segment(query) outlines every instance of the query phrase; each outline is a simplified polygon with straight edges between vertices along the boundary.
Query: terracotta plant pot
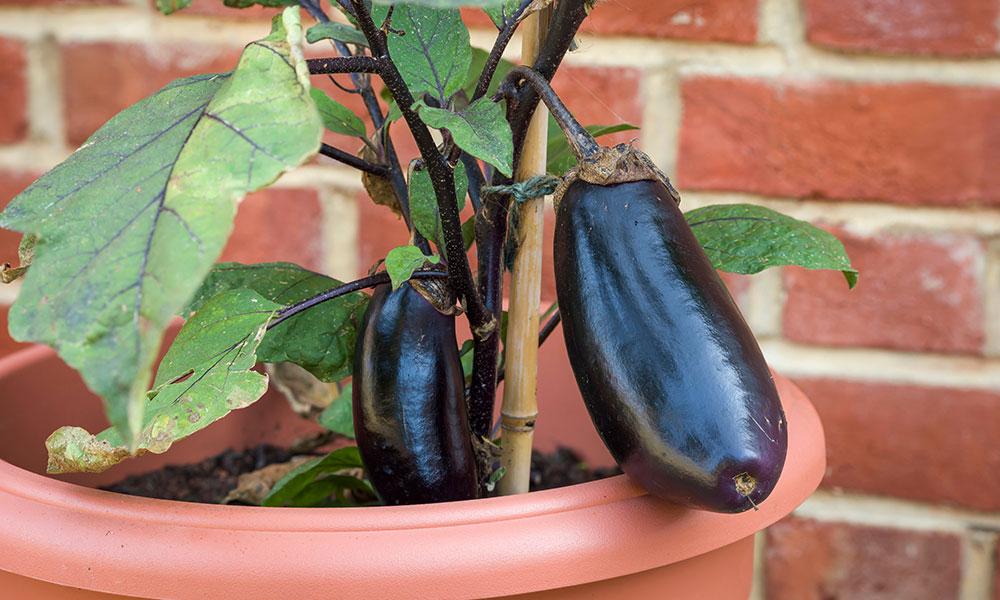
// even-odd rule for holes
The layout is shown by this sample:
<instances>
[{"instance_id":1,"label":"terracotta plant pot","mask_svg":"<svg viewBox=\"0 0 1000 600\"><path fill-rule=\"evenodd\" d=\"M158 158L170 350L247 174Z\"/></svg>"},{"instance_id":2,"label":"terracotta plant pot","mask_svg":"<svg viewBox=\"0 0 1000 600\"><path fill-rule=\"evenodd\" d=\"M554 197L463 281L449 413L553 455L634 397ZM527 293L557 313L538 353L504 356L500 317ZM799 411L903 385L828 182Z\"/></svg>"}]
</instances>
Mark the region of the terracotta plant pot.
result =
<instances>
[{"instance_id":1,"label":"terracotta plant pot","mask_svg":"<svg viewBox=\"0 0 1000 600\"><path fill-rule=\"evenodd\" d=\"M129 461L100 476L45 477L43 439L60 424L101 427L100 402L86 391L77 375L45 348L32 348L0 361L0 589L6 598L94 599L119 597L212 599L435 598L525 597L536 598L746 598L752 580L753 534L789 513L817 487L825 467L823 432L817 415L804 395L783 377L777 380L789 422L789 457L780 483L759 511L730 516L688 510L653 499L622 477L521 496L422 506L345 509L286 509L202 505L137 498L91 489L129 474L204 457L228 447L243 447L264 441L286 441L309 430L277 397L268 397L175 446L168 454ZM542 414L537 435L542 448L558 442L577 448L594 464L608 461L581 404L558 335L542 352Z\"/></svg>"}]
</instances>

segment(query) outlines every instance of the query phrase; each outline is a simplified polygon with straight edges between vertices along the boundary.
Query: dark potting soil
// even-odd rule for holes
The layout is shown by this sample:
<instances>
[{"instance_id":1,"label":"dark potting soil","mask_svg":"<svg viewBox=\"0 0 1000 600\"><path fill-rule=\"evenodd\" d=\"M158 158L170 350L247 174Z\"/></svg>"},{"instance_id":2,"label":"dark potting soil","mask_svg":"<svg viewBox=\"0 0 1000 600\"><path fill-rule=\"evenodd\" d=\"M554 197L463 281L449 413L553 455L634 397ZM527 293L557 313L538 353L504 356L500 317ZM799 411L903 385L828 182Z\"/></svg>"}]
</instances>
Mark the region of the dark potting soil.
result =
<instances>
[{"instance_id":1,"label":"dark potting soil","mask_svg":"<svg viewBox=\"0 0 1000 600\"><path fill-rule=\"evenodd\" d=\"M265 467L271 464L289 462L294 456L286 449L268 445L260 445L240 451L228 450L197 463L181 465L168 465L156 471L130 476L116 483L101 489L135 496L200 503L219 504L237 484L239 476Z\"/></svg>"},{"instance_id":2,"label":"dark potting soil","mask_svg":"<svg viewBox=\"0 0 1000 600\"><path fill-rule=\"evenodd\" d=\"M262 445L240 451L228 450L197 463L182 465L168 465L156 471L128 477L119 482L101 489L135 496L200 503L219 504L236 485L240 475L260 469L272 464L288 462L294 457L289 450L269 445ZM620 473L618 467L590 469L573 450L561 447L553 452L545 453L534 451L532 456L531 491L556 488L606 478Z\"/></svg>"}]
</instances>

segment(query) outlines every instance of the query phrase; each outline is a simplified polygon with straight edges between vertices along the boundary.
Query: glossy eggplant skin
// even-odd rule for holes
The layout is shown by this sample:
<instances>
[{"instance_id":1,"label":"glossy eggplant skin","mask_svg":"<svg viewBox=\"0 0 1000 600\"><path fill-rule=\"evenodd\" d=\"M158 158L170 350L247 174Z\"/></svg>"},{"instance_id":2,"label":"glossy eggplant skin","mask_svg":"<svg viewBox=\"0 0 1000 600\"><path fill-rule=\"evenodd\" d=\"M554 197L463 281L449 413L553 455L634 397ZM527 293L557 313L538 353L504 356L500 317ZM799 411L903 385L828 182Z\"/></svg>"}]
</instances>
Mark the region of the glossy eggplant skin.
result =
<instances>
[{"instance_id":1,"label":"glossy eggplant skin","mask_svg":"<svg viewBox=\"0 0 1000 600\"><path fill-rule=\"evenodd\" d=\"M377 286L367 309L357 342L353 376L353 403L356 438L369 480L383 501L391 505L431 503L476 498L479 489L476 466L464 395L464 380L456 341L455 317L442 314L407 283L393 292L388 285Z\"/></svg>"},{"instance_id":2,"label":"glossy eggplant skin","mask_svg":"<svg viewBox=\"0 0 1000 600\"><path fill-rule=\"evenodd\" d=\"M688 506L718 512L743 512L766 499L780 476L787 449L787 426L775 385L755 339L667 189L658 181L642 181L603 186L577 180L566 189L557 211L554 254L558 298L569 357L588 410L602 439L624 471L653 495ZM746 481L755 482L748 495Z\"/></svg>"}]
</instances>

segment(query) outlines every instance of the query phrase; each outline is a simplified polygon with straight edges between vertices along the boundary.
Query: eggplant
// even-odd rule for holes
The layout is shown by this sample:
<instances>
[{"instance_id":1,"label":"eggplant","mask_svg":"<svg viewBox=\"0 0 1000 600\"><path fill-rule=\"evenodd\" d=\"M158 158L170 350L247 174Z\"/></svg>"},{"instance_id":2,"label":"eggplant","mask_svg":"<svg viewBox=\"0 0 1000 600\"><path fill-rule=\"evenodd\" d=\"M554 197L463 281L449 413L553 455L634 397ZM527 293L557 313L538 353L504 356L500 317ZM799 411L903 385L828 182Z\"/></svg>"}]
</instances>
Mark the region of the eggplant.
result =
<instances>
[{"instance_id":1,"label":"eggplant","mask_svg":"<svg viewBox=\"0 0 1000 600\"><path fill-rule=\"evenodd\" d=\"M393 292L387 284L376 287L366 312L357 342L353 375L353 410L357 444L370 481L382 500L390 505L429 503L477 498L479 485L464 393L464 379L456 341L455 316L442 314L407 282Z\"/></svg>"},{"instance_id":2,"label":"eggplant","mask_svg":"<svg viewBox=\"0 0 1000 600\"><path fill-rule=\"evenodd\" d=\"M729 513L746 511L765 500L776 484L785 461L788 429L775 385L754 336L678 208L679 197L661 172L642 167L649 159L630 148L605 149L603 158L582 163L559 192L554 242L554 256L557 292L569 358L589 413L603 441L625 473L654 496L691 507Z\"/></svg>"}]
</instances>

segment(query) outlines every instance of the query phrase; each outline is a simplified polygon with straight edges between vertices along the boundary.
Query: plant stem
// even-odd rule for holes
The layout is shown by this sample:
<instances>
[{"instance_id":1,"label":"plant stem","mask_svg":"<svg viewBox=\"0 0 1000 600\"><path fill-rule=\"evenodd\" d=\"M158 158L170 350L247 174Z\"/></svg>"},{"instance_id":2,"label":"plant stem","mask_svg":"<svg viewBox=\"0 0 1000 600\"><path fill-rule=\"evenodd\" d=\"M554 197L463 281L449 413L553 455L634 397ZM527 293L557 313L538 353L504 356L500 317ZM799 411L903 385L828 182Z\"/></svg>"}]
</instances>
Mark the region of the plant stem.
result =
<instances>
[{"instance_id":1,"label":"plant stem","mask_svg":"<svg viewBox=\"0 0 1000 600\"><path fill-rule=\"evenodd\" d=\"M507 470L498 487L500 495L528 493L530 481L530 462L534 428L537 417L537 364L542 255L545 202L543 196L518 203L513 209L519 211L516 234L518 245L511 276L509 321L505 352L507 376L501 412L501 466ZM533 114L524 139L521 158L516 173L516 179L521 182L546 172L547 126L548 112L540 107ZM546 9L529 16L524 25L522 56L529 60L536 59L548 28L550 11Z\"/></svg>"},{"instance_id":2,"label":"plant stem","mask_svg":"<svg viewBox=\"0 0 1000 600\"><path fill-rule=\"evenodd\" d=\"M368 56L341 56L325 58L306 59L310 74L316 75L320 74L369 73L377 73L379 68L379 63L375 58Z\"/></svg>"},{"instance_id":3,"label":"plant stem","mask_svg":"<svg viewBox=\"0 0 1000 600\"><path fill-rule=\"evenodd\" d=\"M501 86L499 93L514 99L517 81L523 80L531 86L548 108L553 117L559 125L571 146L577 159L582 160L595 156L600 151L601 147L590 133L578 122L552 88L547 79L531 68L520 66L513 68Z\"/></svg>"},{"instance_id":4,"label":"plant stem","mask_svg":"<svg viewBox=\"0 0 1000 600\"><path fill-rule=\"evenodd\" d=\"M388 176L388 169L387 165L377 164L373 164L336 147L323 143L319 152L323 155L360 170L384 177Z\"/></svg>"},{"instance_id":5,"label":"plant stem","mask_svg":"<svg viewBox=\"0 0 1000 600\"><path fill-rule=\"evenodd\" d=\"M314 307L326 302L354 292L384 284L388 284L392 281L385 271L347 283L320 293L310 298L283 308L278 313L277 317L268 324L267 329L272 329L285 321ZM446 278L448 273L437 271L416 271L411 275L411 279L425 279Z\"/></svg>"},{"instance_id":6,"label":"plant stem","mask_svg":"<svg viewBox=\"0 0 1000 600\"><path fill-rule=\"evenodd\" d=\"M499 321L501 308L503 277L502 265L503 247L506 234L510 196L487 195L483 200L483 207L476 217L476 242L478 258L479 290L485 304ZM498 333L482 339L475 338L474 366L470 388L469 414L474 434L483 437L490 436L495 401L500 337ZM585 0L560 0L550 20L551 26L538 58L533 62L533 68L549 80L553 76L574 39L576 32L586 16ZM508 105L508 121L512 126L515 152L515 165L519 163L522 143L533 111L539 99L532 88L526 88L516 107ZM490 182L494 185L509 185L512 180L496 172Z\"/></svg>"},{"instance_id":7,"label":"plant stem","mask_svg":"<svg viewBox=\"0 0 1000 600\"><path fill-rule=\"evenodd\" d=\"M498 321L501 315L503 282L502 259L508 219L509 196L498 194L488 194L482 200L482 208L477 212L475 224L478 265L478 281L480 294L487 307ZM490 433L495 401L497 366L500 343L500 332L498 327L489 337L474 339L473 371L469 393L469 415L471 428L475 436L487 437Z\"/></svg>"},{"instance_id":8,"label":"plant stem","mask_svg":"<svg viewBox=\"0 0 1000 600\"><path fill-rule=\"evenodd\" d=\"M351 0L359 24L369 43L373 55L379 66L378 72L398 105L408 125L423 159L431 179L438 205L438 210L441 220L450 286L465 308L474 336L478 338L488 335L497 327L497 321L484 305L474 283L464 245L456 197L453 168L439 151L428 128L411 108L415 101L399 71L389 55L385 34L373 22L370 12L362 0Z\"/></svg>"}]
</instances>

